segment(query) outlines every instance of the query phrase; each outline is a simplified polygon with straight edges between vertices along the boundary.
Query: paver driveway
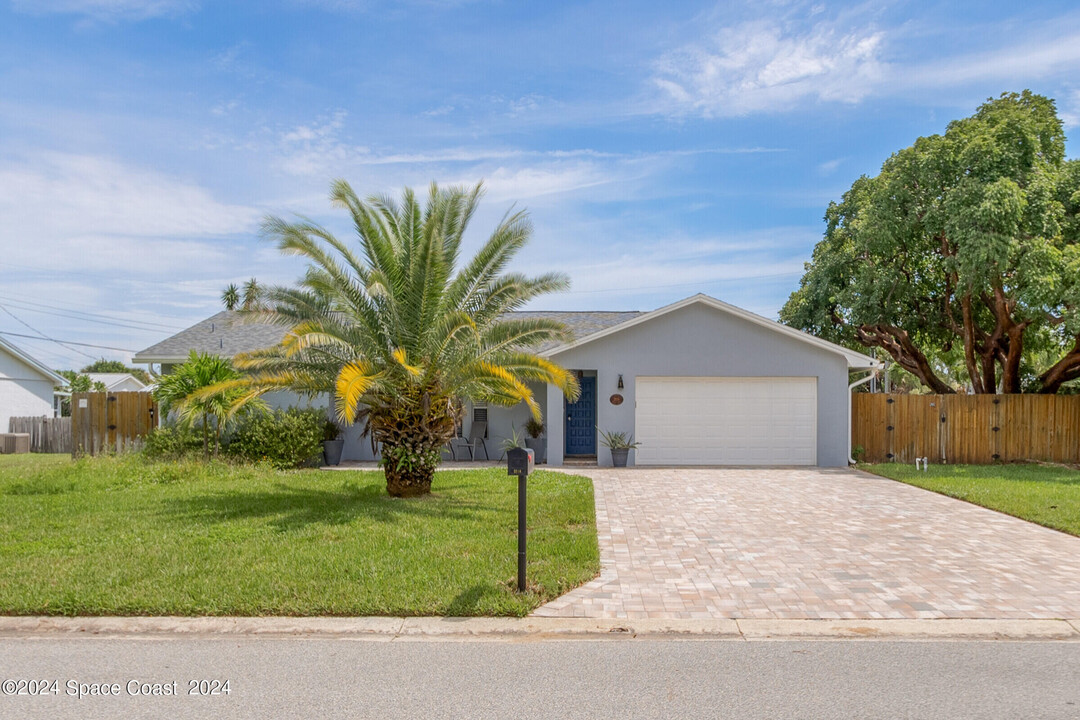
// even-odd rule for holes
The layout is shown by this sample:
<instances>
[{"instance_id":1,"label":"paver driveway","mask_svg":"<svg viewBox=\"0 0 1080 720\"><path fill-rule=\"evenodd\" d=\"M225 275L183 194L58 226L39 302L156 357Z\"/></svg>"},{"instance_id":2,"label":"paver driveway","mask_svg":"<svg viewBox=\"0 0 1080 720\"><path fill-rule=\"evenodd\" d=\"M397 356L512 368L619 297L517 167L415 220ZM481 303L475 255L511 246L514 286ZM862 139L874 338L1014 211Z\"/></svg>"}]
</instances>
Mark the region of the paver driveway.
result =
<instances>
[{"instance_id":1,"label":"paver driveway","mask_svg":"<svg viewBox=\"0 0 1080 720\"><path fill-rule=\"evenodd\" d=\"M537 616L624 618L1080 618L1080 539L979 507L887 479L845 469L573 469L594 480L602 564L601 577L537 609Z\"/></svg>"}]
</instances>

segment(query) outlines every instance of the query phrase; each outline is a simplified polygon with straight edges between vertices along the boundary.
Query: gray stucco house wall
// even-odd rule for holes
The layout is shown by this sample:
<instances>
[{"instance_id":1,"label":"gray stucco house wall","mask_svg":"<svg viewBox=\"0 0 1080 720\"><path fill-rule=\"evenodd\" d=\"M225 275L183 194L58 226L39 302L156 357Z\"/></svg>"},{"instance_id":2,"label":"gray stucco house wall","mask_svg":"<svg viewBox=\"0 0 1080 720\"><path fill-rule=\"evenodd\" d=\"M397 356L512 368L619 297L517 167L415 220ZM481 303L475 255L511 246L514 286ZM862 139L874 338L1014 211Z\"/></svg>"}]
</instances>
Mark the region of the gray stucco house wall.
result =
<instances>
[{"instance_id":1,"label":"gray stucco house wall","mask_svg":"<svg viewBox=\"0 0 1080 720\"><path fill-rule=\"evenodd\" d=\"M702 303L694 303L549 357L568 369L596 370L597 379L597 424L602 430L635 433L635 380L641 376L708 377L817 377L817 461L820 466L846 466L848 458L848 363L843 355L793 338ZM548 464L561 465L564 443L562 422L551 421L548 428ZM563 395L557 388L548 387L547 407L563 407ZM600 449L596 456L600 465L611 465L610 454ZM607 400L616 391L624 397L624 402L616 407ZM623 375L624 389L617 391L617 377ZM630 464L636 459L631 451Z\"/></svg>"}]
</instances>

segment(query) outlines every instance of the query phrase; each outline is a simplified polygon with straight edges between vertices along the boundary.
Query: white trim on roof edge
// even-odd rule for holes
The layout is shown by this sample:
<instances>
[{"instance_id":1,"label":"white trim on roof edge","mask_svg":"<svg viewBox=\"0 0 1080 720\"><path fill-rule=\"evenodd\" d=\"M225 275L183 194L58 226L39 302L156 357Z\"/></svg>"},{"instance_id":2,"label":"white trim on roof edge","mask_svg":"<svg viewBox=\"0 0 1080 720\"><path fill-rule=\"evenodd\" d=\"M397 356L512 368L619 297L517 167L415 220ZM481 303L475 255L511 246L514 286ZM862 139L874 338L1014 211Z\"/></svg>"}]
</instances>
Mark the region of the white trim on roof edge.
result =
<instances>
[{"instance_id":1,"label":"white trim on roof edge","mask_svg":"<svg viewBox=\"0 0 1080 720\"><path fill-rule=\"evenodd\" d=\"M19 348L0 336L0 346L22 361L41 373L58 385L64 386L68 386L68 380Z\"/></svg>"},{"instance_id":2,"label":"white trim on roof edge","mask_svg":"<svg viewBox=\"0 0 1080 720\"><path fill-rule=\"evenodd\" d=\"M801 341L844 356L850 369L872 369L882 367L880 362L868 356L769 319L704 294L700 293L649 312L644 313L634 318L571 342L541 353L545 357L550 357L621 331L691 305L700 303L774 331L780 332Z\"/></svg>"}]
</instances>

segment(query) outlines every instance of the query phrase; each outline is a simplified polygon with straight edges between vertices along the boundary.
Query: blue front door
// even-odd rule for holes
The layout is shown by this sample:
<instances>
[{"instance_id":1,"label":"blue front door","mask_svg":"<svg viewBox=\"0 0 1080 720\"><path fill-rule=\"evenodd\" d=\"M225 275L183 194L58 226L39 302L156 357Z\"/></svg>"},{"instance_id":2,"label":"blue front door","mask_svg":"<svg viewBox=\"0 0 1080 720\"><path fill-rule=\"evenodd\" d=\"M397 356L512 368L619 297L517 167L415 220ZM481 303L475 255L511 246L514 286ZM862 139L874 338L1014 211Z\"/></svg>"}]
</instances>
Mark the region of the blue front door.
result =
<instances>
[{"instance_id":1,"label":"blue front door","mask_svg":"<svg viewBox=\"0 0 1080 720\"><path fill-rule=\"evenodd\" d=\"M579 455L596 455L596 376L579 378L581 392L578 400L572 403L566 402L566 418L565 433L566 447L565 452L566 456Z\"/></svg>"}]
</instances>

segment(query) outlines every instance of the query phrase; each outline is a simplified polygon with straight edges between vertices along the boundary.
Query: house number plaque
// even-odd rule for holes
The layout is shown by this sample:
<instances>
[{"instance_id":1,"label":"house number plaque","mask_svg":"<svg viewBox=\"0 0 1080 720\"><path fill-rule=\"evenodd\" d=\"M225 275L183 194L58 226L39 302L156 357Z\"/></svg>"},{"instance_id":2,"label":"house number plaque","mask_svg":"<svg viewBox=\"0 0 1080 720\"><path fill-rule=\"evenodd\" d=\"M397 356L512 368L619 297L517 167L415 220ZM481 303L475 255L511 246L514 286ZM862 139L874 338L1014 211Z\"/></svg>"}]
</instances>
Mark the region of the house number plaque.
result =
<instances>
[{"instance_id":1,"label":"house number plaque","mask_svg":"<svg viewBox=\"0 0 1080 720\"><path fill-rule=\"evenodd\" d=\"M612 395L609 399L610 403L617 406L621 404L625 398L620 394L617 393Z\"/></svg>"}]
</instances>

